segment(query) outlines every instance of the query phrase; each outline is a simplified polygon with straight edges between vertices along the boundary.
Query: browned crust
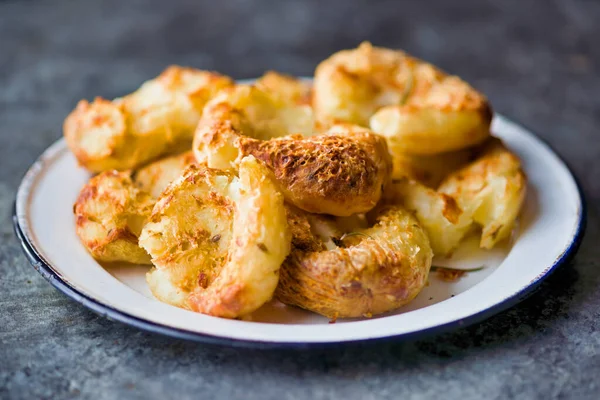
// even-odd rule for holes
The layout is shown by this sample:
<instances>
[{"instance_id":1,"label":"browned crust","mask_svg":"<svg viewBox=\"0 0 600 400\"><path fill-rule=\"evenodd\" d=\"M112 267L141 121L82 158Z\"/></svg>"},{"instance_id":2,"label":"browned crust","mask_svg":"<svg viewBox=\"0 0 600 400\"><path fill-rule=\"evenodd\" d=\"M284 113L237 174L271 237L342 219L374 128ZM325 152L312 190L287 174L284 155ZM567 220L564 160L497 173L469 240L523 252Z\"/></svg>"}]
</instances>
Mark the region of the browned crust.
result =
<instances>
[{"instance_id":1,"label":"browned crust","mask_svg":"<svg viewBox=\"0 0 600 400\"><path fill-rule=\"evenodd\" d=\"M357 236L345 241L346 246L327 251L318 238L308 239L310 225L306 216L296 213L289 213L292 219L292 252L281 268L279 285L276 294L277 299L287 304L302 307L331 318L369 316L392 310L412 300L424 286L431 262L431 251L425 234L411 215L397 207L385 207L377 211L373 226L365 236ZM410 241L414 241L413 245L418 243L419 250L411 253L406 245ZM401 244L392 244L397 240Z\"/></svg>"},{"instance_id":2,"label":"browned crust","mask_svg":"<svg viewBox=\"0 0 600 400\"><path fill-rule=\"evenodd\" d=\"M374 134L364 131L356 134L344 135L335 133L306 138L294 136L264 141L243 137L238 137L238 145L242 155L252 155L263 162L272 170L286 197L297 206L309 212L326 213L336 215L348 215L369 211L377 204L391 172L391 159L384 139Z\"/></svg>"},{"instance_id":3,"label":"browned crust","mask_svg":"<svg viewBox=\"0 0 600 400\"><path fill-rule=\"evenodd\" d=\"M136 188L127 172L108 171L91 179L82 189L73 207L75 218L76 232L85 248L97 259L107 261L149 262L149 258L138 245L138 238L139 232L133 232L128 219L133 218L142 221L148 217L152 209L153 202L147 194L141 192Z\"/></svg>"}]
</instances>

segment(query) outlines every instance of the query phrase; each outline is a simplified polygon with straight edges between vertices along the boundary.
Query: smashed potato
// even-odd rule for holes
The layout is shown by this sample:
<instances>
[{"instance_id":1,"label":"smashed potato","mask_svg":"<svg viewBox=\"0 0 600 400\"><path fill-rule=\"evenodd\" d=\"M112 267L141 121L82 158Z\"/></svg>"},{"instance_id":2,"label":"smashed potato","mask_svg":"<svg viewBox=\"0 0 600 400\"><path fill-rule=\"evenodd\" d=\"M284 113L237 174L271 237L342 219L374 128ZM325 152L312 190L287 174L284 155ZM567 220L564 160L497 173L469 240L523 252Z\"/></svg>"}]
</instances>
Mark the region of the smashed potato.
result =
<instances>
[{"instance_id":1,"label":"smashed potato","mask_svg":"<svg viewBox=\"0 0 600 400\"><path fill-rule=\"evenodd\" d=\"M450 174L439 186L438 191L453 197L464 212L472 216L474 222L481 226L482 232L480 247L488 249L492 248L495 244L508 237L511 233L525 197L527 180L526 176L522 169L519 158L508 150L499 139L492 139L484 148L482 153L476 160L459 170Z\"/></svg>"},{"instance_id":2,"label":"smashed potato","mask_svg":"<svg viewBox=\"0 0 600 400\"><path fill-rule=\"evenodd\" d=\"M411 155L392 149L390 151L393 155L393 168L392 179L411 178L431 188L437 188L443 179L452 172L465 165L470 161L474 159L476 152L476 148L469 148L456 151L427 156Z\"/></svg>"},{"instance_id":3,"label":"smashed potato","mask_svg":"<svg viewBox=\"0 0 600 400\"><path fill-rule=\"evenodd\" d=\"M310 134L314 125L312 119L296 118L288 119L283 116L297 115L301 108L280 108L268 94L250 86L240 86L224 91L208 104L195 136L193 151L199 163L206 163L210 168L225 169L235 169L238 161L248 155L252 155L264 162L274 173L277 183L288 201L307 211L342 216L368 211L375 206L391 173L392 162L384 139L365 128L351 125L336 125L324 134L307 137L300 135L283 136L295 132ZM283 110L289 110L283 114L279 114Z\"/></svg>"},{"instance_id":4,"label":"smashed potato","mask_svg":"<svg viewBox=\"0 0 600 400\"><path fill-rule=\"evenodd\" d=\"M150 216L155 201L149 194L135 186L127 172L107 171L92 178L82 189L74 206L74 212L76 220L76 232L82 243L95 259L106 262L121 261L140 264L150 264L150 257L138 244L138 238L144 224Z\"/></svg>"},{"instance_id":5,"label":"smashed potato","mask_svg":"<svg viewBox=\"0 0 600 400\"><path fill-rule=\"evenodd\" d=\"M139 243L152 257L152 263L157 267L147 274L147 282L156 298L170 304L210 315L231 318L242 316L254 311L271 298L278 282L280 265L289 253L291 240L282 196L276 188L269 171L253 157L246 157L240 162L238 179L232 172L215 170L201 166L191 165L183 175L170 185L158 200L149 222L144 226Z\"/></svg>"},{"instance_id":6,"label":"smashed potato","mask_svg":"<svg viewBox=\"0 0 600 400\"><path fill-rule=\"evenodd\" d=\"M155 79L146 82L135 92L124 97L110 101L98 97L91 103L81 100L65 121L63 128L65 138L70 148L80 164L92 172L100 172L113 169L122 170L133 169L163 154L189 145L205 104L221 89L234 84L230 78L216 73L174 66L170 66Z\"/></svg>"},{"instance_id":7,"label":"smashed potato","mask_svg":"<svg viewBox=\"0 0 600 400\"><path fill-rule=\"evenodd\" d=\"M370 316L395 309L411 301L425 285L432 260L432 253L428 237L411 213L399 206L386 206L374 210L369 216L370 227L340 236L332 237L340 234L340 226L327 216L309 215L299 210L290 209L288 214L290 227L292 231L292 251L281 268L279 285L276 292L277 299L286 304L293 305L313 311L330 318Z\"/></svg>"},{"instance_id":8,"label":"smashed potato","mask_svg":"<svg viewBox=\"0 0 600 400\"><path fill-rule=\"evenodd\" d=\"M273 71L268 71L260 78L255 82L255 86L262 90L270 93L280 101L288 104L307 105L311 105L312 89L312 85L307 81Z\"/></svg>"},{"instance_id":9,"label":"smashed potato","mask_svg":"<svg viewBox=\"0 0 600 400\"><path fill-rule=\"evenodd\" d=\"M263 141L245 137L240 137L237 144L241 155L252 154L266 164L274 173L280 188L289 202L306 211L341 216L346 216L371 210L377 204L389 179L391 168L391 160L384 140L367 130L356 126L336 125L324 134L307 138L292 136Z\"/></svg>"},{"instance_id":10,"label":"smashed potato","mask_svg":"<svg viewBox=\"0 0 600 400\"><path fill-rule=\"evenodd\" d=\"M189 151L181 154L164 158L154 162L136 171L133 176L134 183L142 190L148 193L154 198L158 198L160 194L164 191L169 184L181 175L181 174L188 166L196 163L195 157L191 151Z\"/></svg>"},{"instance_id":11,"label":"smashed potato","mask_svg":"<svg viewBox=\"0 0 600 400\"><path fill-rule=\"evenodd\" d=\"M391 149L414 155L429 155L453 151L472 146L482 142L489 137L489 128L491 121L492 111L485 97L456 76L450 76L430 64L409 56L401 51L375 47L365 41L357 49L340 51L319 64L315 72L313 105L319 122L327 124L343 121L370 127L373 131L386 137Z\"/></svg>"},{"instance_id":12,"label":"smashed potato","mask_svg":"<svg viewBox=\"0 0 600 400\"><path fill-rule=\"evenodd\" d=\"M460 243L473 227L472 214L464 213L455 200L450 196L427 187L418 182L404 178L405 179L394 180L386 190L384 196L384 201L388 204L401 204L409 210L414 212L416 217L428 235L433 252L437 256L448 256Z\"/></svg>"}]
</instances>

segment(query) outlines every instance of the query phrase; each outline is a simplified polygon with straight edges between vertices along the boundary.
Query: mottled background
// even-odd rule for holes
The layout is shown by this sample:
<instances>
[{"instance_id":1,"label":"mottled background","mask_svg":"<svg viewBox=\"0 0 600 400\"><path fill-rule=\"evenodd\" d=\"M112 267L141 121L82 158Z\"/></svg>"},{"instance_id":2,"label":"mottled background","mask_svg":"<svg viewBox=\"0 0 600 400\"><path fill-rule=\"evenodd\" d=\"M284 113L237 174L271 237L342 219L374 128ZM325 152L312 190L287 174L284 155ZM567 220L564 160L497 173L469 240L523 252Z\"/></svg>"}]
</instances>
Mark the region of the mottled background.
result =
<instances>
[{"instance_id":1,"label":"mottled background","mask_svg":"<svg viewBox=\"0 0 600 400\"><path fill-rule=\"evenodd\" d=\"M598 398L600 366L600 317L598 203L600 192L599 134L600 114L600 2L580 0L528 1L502 0L404 2L396 1L94 1L53 1L25 0L0 2L0 398L146 398L269 399L326 398L360 399L382 398L405 399ZM403 48L467 79L489 96L496 110L531 128L558 150L581 180L589 202L589 231L575 262L556 272L535 295L512 309L475 326L423 340L308 351L257 351L216 347L175 340L143 332L98 317L52 288L27 263L13 234L10 215L15 191L24 171L46 147L61 136L61 122L79 98L124 95L171 63L218 70L238 78L255 77L268 68L309 76L318 62L337 49L354 46L366 38L377 44Z\"/></svg>"}]
</instances>

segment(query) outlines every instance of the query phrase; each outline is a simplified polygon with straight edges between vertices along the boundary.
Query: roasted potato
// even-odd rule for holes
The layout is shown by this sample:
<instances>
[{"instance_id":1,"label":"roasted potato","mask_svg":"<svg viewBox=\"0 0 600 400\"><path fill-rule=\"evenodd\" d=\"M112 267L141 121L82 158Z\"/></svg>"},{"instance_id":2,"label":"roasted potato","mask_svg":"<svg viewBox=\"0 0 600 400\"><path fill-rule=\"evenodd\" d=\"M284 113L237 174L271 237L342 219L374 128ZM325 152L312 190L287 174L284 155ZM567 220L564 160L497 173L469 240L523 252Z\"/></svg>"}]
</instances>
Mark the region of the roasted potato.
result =
<instances>
[{"instance_id":1,"label":"roasted potato","mask_svg":"<svg viewBox=\"0 0 600 400\"><path fill-rule=\"evenodd\" d=\"M416 217L428 235L433 252L437 256L447 256L451 254L473 227L472 214L464 213L455 200L449 195L437 192L416 181L404 179L393 180L392 184L387 187L384 196L385 204L399 204L414 212Z\"/></svg>"},{"instance_id":2,"label":"roasted potato","mask_svg":"<svg viewBox=\"0 0 600 400\"><path fill-rule=\"evenodd\" d=\"M150 216L155 200L146 192L135 187L128 172L107 171L92 178L82 189L74 206L74 211L76 223L76 232L82 243L95 259L106 262L119 261L141 264L150 264L150 258L146 252L138 246L138 238L144 224Z\"/></svg>"},{"instance_id":3,"label":"roasted potato","mask_svg":"<svg viewBox=\"0 0 600 400\"><path fill-rule=\"evenodd\" d=\"M195 136L193 148L197 161L218 169L235 169L238 161L244 156L253 155L265 163L275 174L276 181L288 201L307 211L343 216L367 211L374 207L381 196L382 189L389 179L392 167L389 153L384 139L364 128L351 125L336 125L325 134L307 137L296 135L283 136L289 133L299 132L310 135L314 126L312 119L287 117L301 115L301 107L280 107L270 94L250 86L239 86L224 91L208 104Z\"/></svg>"},{"instance_id":4,"label":"roasted potato","mask_svg":"<svg viewBox=\"0 0 600 400\"><path fill-rule=\"evenodd\" d=\"M447 175L465 165L469 162L473 160L476 154L476 148L468 148L451 152L427 156L412 155L403 153L395 149L390 148L390 153L393 154L393 168L392 179L399 179L410 178L428 187L435 189Z\"/></svg>"},{"instance_id":5,"label":"roasted potato","mask_svg":"<svg viewBox=\"0 0 600 400\"><path fill-rule=\"evenodd\" d=\"M263 141L245 137L239 137L237 146L241 156L250 154L261 160L274 172L276 180L287 201L306 211L341 216L345 216L369 211L377 204L389 179L392 165L390 157L384 140L366 129L351 125L336 125L325 134L306 138L292 136Z\"/></svg>"},{"instance_id":6,"label":"roasted potato","mask_svg":"<svg viewBox=\"0 0 600 400\"><path fill-rule=\"evenodd\" d=\"M124 97L110 101L97 97L92 103L82 100L66 119L63 128L65 139L80 165L93 172L100 172L113 169L122 170L133 169L163 154L189 146L192 141L194 131L202 114L203 106L221 89L234 84L230 78L216 73L174 66L170 66L156 78L146 82L135 92Z\"/></svg>"},{"instance_id":7,"label":"roasted potato","mask_svg":"<svg viewBox=\"0 0 600 400\"><path fill-rule=\"evenodd\" d=\"M152 257L152 263L157 267L147 274L147 280L154 296L160 300L176 306L215 316L234 318L251 313L271 298L278 282L280 266L290 250L290 237L282 195L277 190L269 171L253 157L247 157L240 161L239 178L231 172L216 170L194 165L190 166L181 177L172 183L158 199L149 222L144 226L139 243Z\"/></svg>"},{"instance_id":8,"label":"roasted potato","mask_svg":"<svg viewBox=\"0 0 600 400\"><path fill-rule=\"evenodd\" d=\"M487 143L478 159L446 177L438 188L439 192L453 197L464 212L471 215L475 223L481 226L482 234L480 244L482 248L492 248L495 244L508 237L511 233L523 203L526 194L527 178L521 167L519 158L511 152L497 139L492 139Z\"/></svg>"},{"instance_id":9,"label":"roasted potato","mask_svg":"<svg viewBox=\"0 0 600 400\"><path fill-rule=\"evenodd\" d=\"M268 71L260 78L255 82L255 86L262 90L270 93L280 101L292 105L311 105L312 87L310 82L291 76L279 73L275 71Z\"/></svg>"},{"instance_id":10,"label":"roasted potato","mask_svg":"<svg viewBox=\"0 0 600 400\"><path fill-rule=\"evenodd\" d=\"M148 193L154 198L158 198L160 194L164 191L169 184L181 175L188 166L196 163L195 157L191 151L189 151L181 154L164 158L147 165L136 171L133 176L134 183L142 190Z\"/></svg>"},{"instance_id":11,"label":"roasted potato","mask_svg":"<svg viewBox=\"0 0 600 400\"><path fill-rule=\"evenodd\" d=\"M328 124L342 121L367 126L388 139L390 148L410 155L430 155L454 151L479 144L489 137L489 128L491 121L492 111L485 97L456 76L450 76L433 66L399 51L375 47L363 42L357 49L340 51L319 64L315 72L313 103L317 118L321 123Z\"/></svg>"},{"instance_id":12,"label":"roasted potato","mask_svg":"<svg viewBox=\"0 0 600 400\"><path fill-rule=\"evenodd\" d=\"M341 228L331 217L312 215L291 207L288 212L289 223L292 234L292 251L281 267L280 280L276 293L277 299L284 303L307 309L333 319L351 317L370 316L393 310L411 301L425 285L431 264L432 253L428 237L412 214L399 206L384 206L373 211L368 217L371 226L342 236L332 237L341 233Z\"/></svg>"}]
</instances>

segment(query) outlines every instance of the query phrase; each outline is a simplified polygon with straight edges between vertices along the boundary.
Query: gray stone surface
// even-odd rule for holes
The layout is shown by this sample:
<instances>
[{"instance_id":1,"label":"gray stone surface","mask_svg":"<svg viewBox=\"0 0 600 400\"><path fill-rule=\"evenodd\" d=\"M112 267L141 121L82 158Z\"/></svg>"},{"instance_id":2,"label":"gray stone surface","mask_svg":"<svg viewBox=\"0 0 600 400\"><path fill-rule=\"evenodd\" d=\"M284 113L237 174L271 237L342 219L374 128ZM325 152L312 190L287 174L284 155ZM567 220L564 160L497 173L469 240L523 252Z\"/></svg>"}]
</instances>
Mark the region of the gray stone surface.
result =
<instances>
[{"instance_id":1,"label":"gray stone surface","mask_svg":"<svg viewBox=\"0 0 600 400\"><path fill-rule=\"evenodd\" d=\"M379 398L410 399L597 398L600 391L600 316L598 203L600 195L600 45L600 2L560 0L548 1L434 1L430 2L284 1L48 1L0 1L0 398L141 398L273 399L326 398L361 399ZM318 61L337 49L353 46L365 38L378 44L401 47L464 77L488 94L496 110L527 125L558 149L582 181L589 203L588 233L575 262L557 271L531 299L476 326L425 339L401 343L384 343L310 351L260 351L217 347L175 340L143 332L96 316L55 290L28 265L11 230L10 214L15 191L24 171L47 146L60 137L62 120L78 99L99 95L111 97L127 93L171 63L221 70L238 78L254 77L269 67L296 74L310 74Z\"/></svg>"}]
</instances>

